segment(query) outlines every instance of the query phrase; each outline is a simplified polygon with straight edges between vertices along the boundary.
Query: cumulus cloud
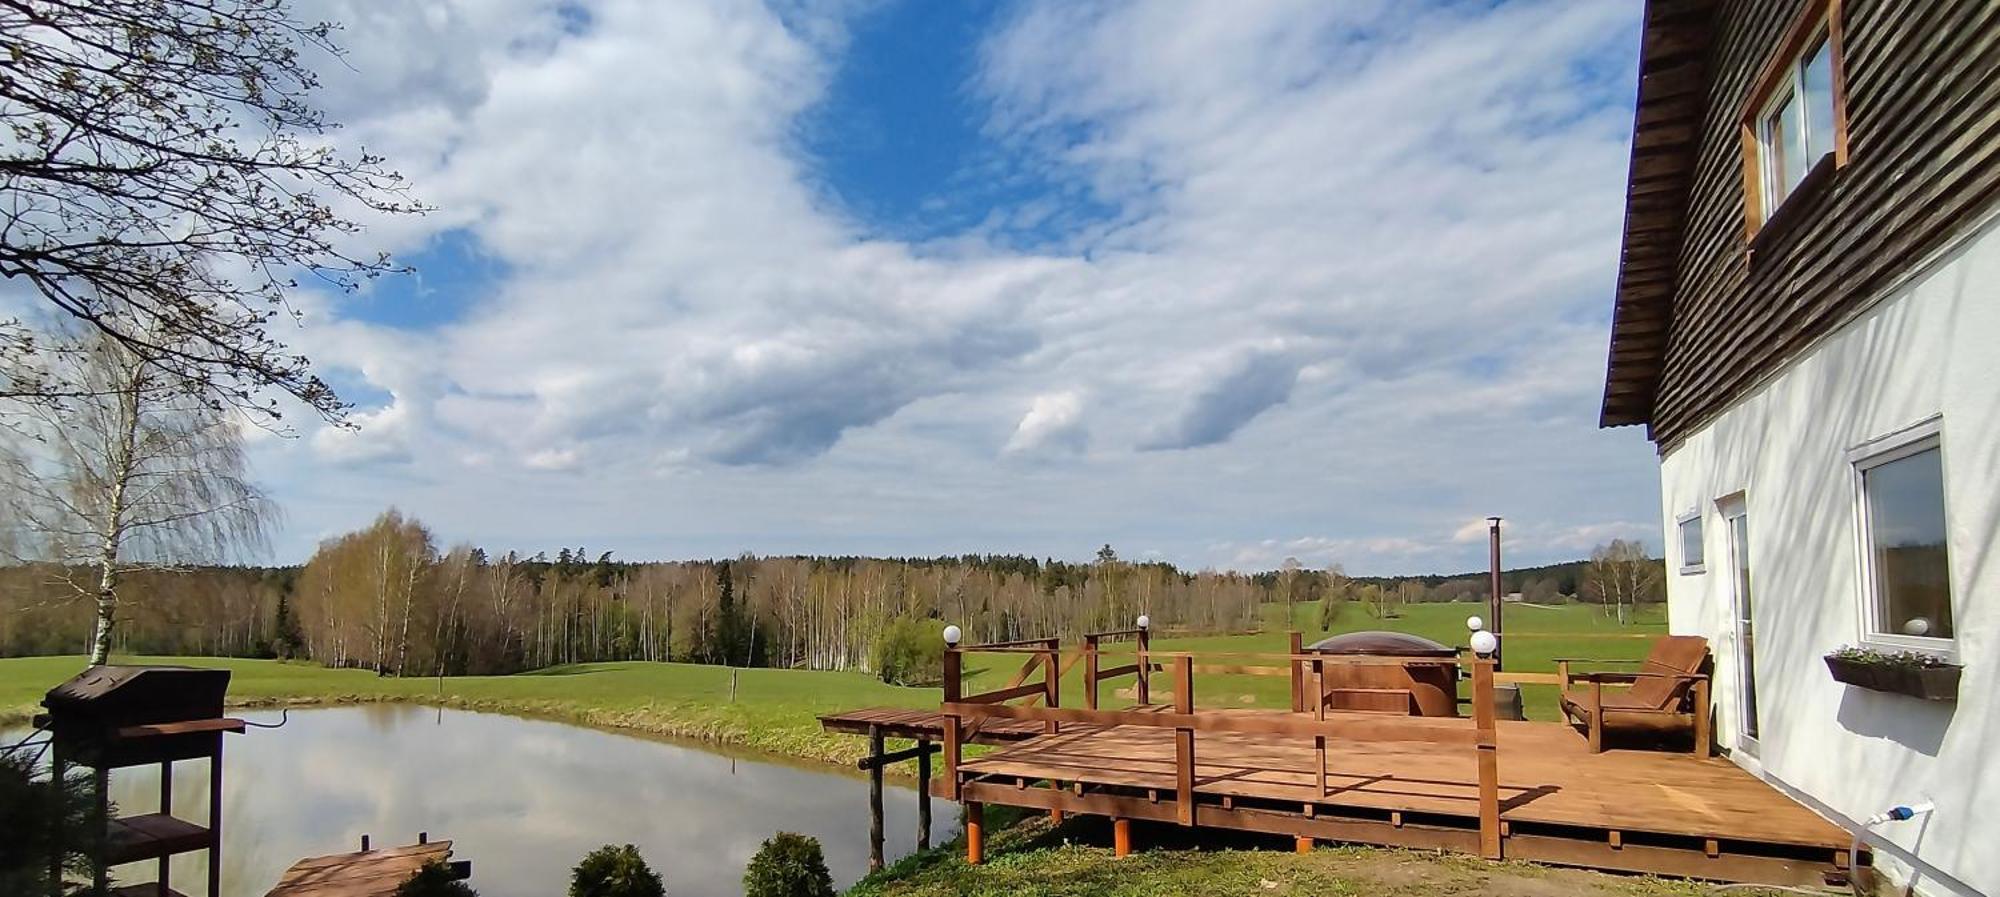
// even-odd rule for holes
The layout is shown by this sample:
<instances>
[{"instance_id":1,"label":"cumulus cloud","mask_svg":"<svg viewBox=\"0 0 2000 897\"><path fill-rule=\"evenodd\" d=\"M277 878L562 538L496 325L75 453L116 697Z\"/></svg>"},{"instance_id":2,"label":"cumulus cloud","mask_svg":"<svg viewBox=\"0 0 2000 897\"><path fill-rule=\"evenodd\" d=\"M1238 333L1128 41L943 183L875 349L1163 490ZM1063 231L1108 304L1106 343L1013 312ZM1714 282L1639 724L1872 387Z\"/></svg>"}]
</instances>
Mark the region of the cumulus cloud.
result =
<instances>
[{"instance_id":1,"label":"cumulus cloud","mask_svg":"<svg viewBox=\"0 0 2000 897\"><path fill-rule=\"evenodd\" d=\"M1018 455L1049 451L1075 453L1084 450L1088 437L1083 418L1083 399L1074 389L1036 396L1002 450L1007 454Z\"/></svg>"},{"instance_id":2,"label":"cumulus cloud","mask_svg":"<svg viewBox=\"0 0 2000 897\"><path fill-rule=\"evenodd\" d=\"M900 553L1003 549L1069 556L1130 535L1186 564L1249 562L1264 533L1377 533L1320 552L1413 565L1456 556L1449 535L1469 506L1567 528L1648 517L1652 458L1636 434L1597 435L1593 415L1620 219L1637 11L1623 5L1525 1L1493 8L1407 3L1273 4L1024 2L980 40L969 97L1008 164L1069 189L1036 201L1110 211L995 207L991 226L921 244L884 238L828 198L798 126L842 67L850 4L623 0L376 3L324 0L314 12L344 22L353 65L326 68L328 105L347 127L334 138L384 153L439 213L376 223L357 245L417 253L446 234L494 260L497 271L449 322L413 329L372 322L351 303L304 295L309 323L293 340L323 367L350 371L393 402L364 410L360 435L326 431L257 448L304 534L351 524L373 504L409 506L453 537L543 547L581 534L630 556L776 550ZM548 468L573 471L562 493L521 502ZM331 459L351 466L332 501L310 465ZM994 234L1040 228L1032 251ZM423 478L368 474L369 465L418 468ZM1035 465L994 465L995 455L1038 457Z\"/></svg>"}]
</instances>

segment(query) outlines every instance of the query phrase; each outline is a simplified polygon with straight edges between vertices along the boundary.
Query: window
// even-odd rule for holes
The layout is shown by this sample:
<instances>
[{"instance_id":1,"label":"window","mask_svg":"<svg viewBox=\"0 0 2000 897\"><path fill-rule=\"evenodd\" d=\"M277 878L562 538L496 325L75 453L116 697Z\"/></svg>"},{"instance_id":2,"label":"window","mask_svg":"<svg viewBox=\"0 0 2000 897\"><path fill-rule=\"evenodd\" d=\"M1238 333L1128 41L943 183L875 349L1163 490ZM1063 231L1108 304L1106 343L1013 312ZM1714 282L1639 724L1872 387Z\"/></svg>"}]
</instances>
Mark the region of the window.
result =
<instances>
[{"instance_id":1,"label":"window","mask_svg":"<svg viewBox=\"0 0 2000 897\"><path fill-rule=\"evenodd\" d=\"M1699 511L1679 518L1677 529L1680 552L1680 563L1679 572L1683 574L1697 574L1705 571L1704 559L1703 522Z\"/></svg>"},{"instance_id":2,"label":"window","mask_svg":"<svg viewBox=\"0 0 2000 897\"><path fill-rule=\"evenodd\" d=\"M1844 99L1841 93L1839 7L1838 0L1809 3L1806 14L1793 28L1758 83L1744 118L1745 201L1748 233L1754 236L1822 161L1832 155L1836 165L1845 163Z\"/></svg>"},{"instance_id":3,"label":"window","mask_svg":"<svg viewBox=\"0 0 2000 897\"><path fill-rule=\"evenodd\" d=\"M1901 647L1949 651L1954 637L1941 440L1936 420L1856 450L1854 463L1858 487L1866 640Z\"/></svg>"}]
</instances>

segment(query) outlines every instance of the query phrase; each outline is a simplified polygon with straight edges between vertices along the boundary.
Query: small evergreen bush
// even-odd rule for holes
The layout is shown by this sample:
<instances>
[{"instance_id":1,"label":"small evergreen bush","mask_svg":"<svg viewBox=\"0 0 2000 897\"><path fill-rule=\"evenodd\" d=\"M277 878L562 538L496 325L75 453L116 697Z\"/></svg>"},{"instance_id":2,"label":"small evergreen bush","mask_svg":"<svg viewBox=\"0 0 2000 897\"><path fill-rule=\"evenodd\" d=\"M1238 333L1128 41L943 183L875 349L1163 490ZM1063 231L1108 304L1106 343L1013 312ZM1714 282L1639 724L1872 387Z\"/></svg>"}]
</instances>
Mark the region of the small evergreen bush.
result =
<instances>
[{"instance_id":1,"label":"small evergreen bush","mask_svg":"<svg viewBox=\"0 0 2000 897\"><path fill-rule=\"evenodd\" d=\"M408 880L397 888L394 897L478 897L477 892L463 881L455 880L449 867L441 861L433 861L426 864Z\"/></svg>"},{"instance_id":2,"label":"small evergreen bush","mask_svg":"<svg viewBox=\"0 0 2000 897\"><path fill-rule=\"evenodd\" d=\"M629 844L621 846L605 845L586 855L574 869L568 897L664 897L666 892L661 878L649 868L634 845Z\"/></svg>"},{"instance_id":3,"label":"small evergreen bush","mask_svg":"<svg viewBox=\"0 0 2000 897\"><path fill-rule=\"evenodd\" d=\"M835 893L819 842L813 838L789 832L779 832L765 842L749 864L744 877L745 897L834 897Z\"/></svg>"}]
</instances>

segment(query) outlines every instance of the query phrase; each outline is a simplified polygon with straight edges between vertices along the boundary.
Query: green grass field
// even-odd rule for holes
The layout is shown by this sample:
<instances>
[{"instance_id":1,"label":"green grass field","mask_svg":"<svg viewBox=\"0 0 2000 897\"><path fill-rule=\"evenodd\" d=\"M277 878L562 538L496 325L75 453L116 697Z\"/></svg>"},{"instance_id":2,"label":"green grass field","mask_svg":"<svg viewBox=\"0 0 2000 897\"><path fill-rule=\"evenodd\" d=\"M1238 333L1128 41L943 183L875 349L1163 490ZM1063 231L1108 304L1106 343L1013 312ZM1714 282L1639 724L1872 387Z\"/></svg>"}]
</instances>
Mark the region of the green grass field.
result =
<instances>
[{"instance_id":1,"label":"green grass field","mask_svg":"<svg viewBox=\"0 0 2000 897\"><path fill-rule=\"evenodd\" d=\"M534 716L729 744L817 761L847 764L862 755L862 739L822 734L815 719L821 713L867 706L928 706L940 700L938 689L890 687L862 673L759 669L737 671L702 665L633 662L576 665L507 676L425 679L380 678L367 671L327 669L306 663L205 658L146 658L151 661L232 669L231 700L242 707L404 701ZM1553 670L1553 657L1637 658L1647 649L1646 637L1665 632L1658 619L1622 627L1590 607L1535 608L1516 605L1508 612L1507 668L1514 671ZM19 723L31 715L45 690L81 669L81 657L0 658L0 725ZM1352 606L1336 623L1336 630L1389 629L1412 632L1449 644L1465 643L1464 620L1478 605L1413 605L1399 618L1379 620ZM1288 680L1279 676L1198 676L1195 696L1200 706L1288 706ZM1158 639L1157 650L1283 652L1287 646L1282 607L1273 607L1265 631L1254 635ZM976 655L968 660L968 690L1001 687L1019 666L1020 657ZM1553 688L1525 687L1530 718L1554 718ZM1065 681L1063 705L1082 706L1080 665ZM1130 677L1103 685L1106 706L1122 703L1113 692L1130 686ZM1296 619L1317 622L1318 607L1301 603ZM1255 659L1217 660L1224 663L1257 664Z\"/></svg>"}]
</instances>

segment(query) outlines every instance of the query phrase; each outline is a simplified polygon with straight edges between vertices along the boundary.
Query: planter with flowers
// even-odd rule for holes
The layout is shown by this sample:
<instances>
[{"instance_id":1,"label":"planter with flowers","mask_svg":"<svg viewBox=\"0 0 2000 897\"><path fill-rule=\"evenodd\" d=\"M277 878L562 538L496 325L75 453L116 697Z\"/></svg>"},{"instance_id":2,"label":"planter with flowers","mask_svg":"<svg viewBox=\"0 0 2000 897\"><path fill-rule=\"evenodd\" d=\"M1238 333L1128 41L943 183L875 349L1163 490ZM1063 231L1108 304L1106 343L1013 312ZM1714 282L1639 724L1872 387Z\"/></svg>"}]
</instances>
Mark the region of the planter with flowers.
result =
<instances>
[{"instance_id":1,"label":"planter with flowers","mask_svg":"<svg viewBox=\"0 0 2000 897\"><path fill-rule=\"evenodd\" d=\"M1836 681L1862 688L1935 701L1955 701L1962 667L1934 655L1911 651L1888 652L1862 647L1842 647L1823 658Z\"/></svg>"}]
</instances>

